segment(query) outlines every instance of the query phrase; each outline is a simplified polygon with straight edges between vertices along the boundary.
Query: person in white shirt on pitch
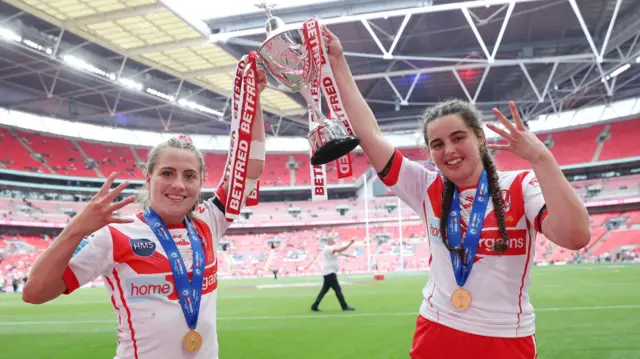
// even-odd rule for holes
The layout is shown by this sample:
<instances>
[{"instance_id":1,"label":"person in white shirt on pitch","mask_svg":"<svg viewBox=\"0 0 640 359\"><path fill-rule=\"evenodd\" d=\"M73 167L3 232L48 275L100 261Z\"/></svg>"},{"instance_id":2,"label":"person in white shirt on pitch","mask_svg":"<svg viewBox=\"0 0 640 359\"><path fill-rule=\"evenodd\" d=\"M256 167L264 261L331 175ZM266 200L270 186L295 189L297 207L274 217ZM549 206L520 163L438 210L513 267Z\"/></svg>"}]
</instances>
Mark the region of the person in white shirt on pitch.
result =
<instances>
[{"instance_id":1,"label":"person in white shirt on pitch","mask_svg":"<svg viewBox=\"0 0 640 359\"><path fill-rule=\"evenodd\" d=\"M312 304L311 309L316 312L321 311L319 305L323 298L330 289L333 289L340 304L343 311L352 311L356 309L349 306L346 302L337 278L337 273L339 270L339 256L354 257L343 253L346 250L355 242L352 239L349 243L338 246L334 237L331 234L327 239L326 244L323 249L323 255L324 259L323 266L323 286L314 303Z\"/></svg>"}]
</instances>

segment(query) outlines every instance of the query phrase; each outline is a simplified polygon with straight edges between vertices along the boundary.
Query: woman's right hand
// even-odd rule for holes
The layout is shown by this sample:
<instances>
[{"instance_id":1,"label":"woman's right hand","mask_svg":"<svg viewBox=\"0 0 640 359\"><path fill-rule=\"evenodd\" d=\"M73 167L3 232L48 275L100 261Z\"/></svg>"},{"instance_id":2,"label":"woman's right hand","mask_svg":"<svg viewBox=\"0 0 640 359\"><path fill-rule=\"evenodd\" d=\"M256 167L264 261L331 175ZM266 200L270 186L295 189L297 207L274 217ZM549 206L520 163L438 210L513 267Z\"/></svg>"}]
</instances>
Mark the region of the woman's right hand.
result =
<instances>
[{"instance_id":1,"label":"woman's right hand","mask_svg":"<svg viewBox=\"0 0 640 359\"><path fill-rule=\"evenodd\" d=\"M121 201L113 203L114 199L129 185L129 181L125 181L112 190L110 189L116 177L116 173L112 173L107 179L99 191L85 206L79 214L74 217L71 224L74 228L76 233L81 233L85 236L89 235L109 224L122 223L133 223L133 218L121 218L114 215L114 212L130 204L135 201L135 196L131 196Z\"/></svg>"},{"instance_id":2,"label":"woman's right hand","mask_svg":"<svg viewBox=\"0 0 640 359\"><path fill-rule=\"evenodd\" d=\"M333 65L339 60L343 57L343 49L339 39L330 31L328 29L326 25L322 25L322 34L326 52L327 53L330 65Z\"/></svg>"}]
</instances>

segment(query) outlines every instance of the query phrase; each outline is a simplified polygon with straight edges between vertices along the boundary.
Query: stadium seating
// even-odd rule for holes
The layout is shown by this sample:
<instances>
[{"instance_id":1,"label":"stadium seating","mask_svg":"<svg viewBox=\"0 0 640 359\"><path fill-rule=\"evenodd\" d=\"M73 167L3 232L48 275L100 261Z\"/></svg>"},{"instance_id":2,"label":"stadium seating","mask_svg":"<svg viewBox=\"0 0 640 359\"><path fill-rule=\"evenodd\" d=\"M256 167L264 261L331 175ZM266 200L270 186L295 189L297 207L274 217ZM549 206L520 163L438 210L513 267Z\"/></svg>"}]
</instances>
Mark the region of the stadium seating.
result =
<instances>
[{"instance_id":1,"label":"stadium seating","mask_svg":"<svg viewBox=\"0 0 640 359\"><path fill-rule=\"evenodd\" d=\"M51 171L46 170L41 163L31 156L31 151L16 137L6 128L0 128L0 140L3 150L1 155L2 157L0 161L4 167L15 170L39 173L51 173Z\"/></svg>"},{"instance_id":2,"label":"stadium seating","mask_svg":"<svg viewBox=\"0 0 640 359\"><path fill-rule=\"evenodd\" d=\"M640 229L631 229L625 228L612 231L596 245L592 249L592 253L595 255L600 255L611 252L621 247L625 246L640 245Z\"/></svg>"},{"instance_id":3,"label":"stadium seating","mask_svg":"<svg viewBox=\"0 0 640 359\"><path fill-rule=\"evenodd\" d=\"M59 137L48 136L22 131L15 131L23 143L27 144L34 152L40 154L45 159L46 163L50 168L46 171L51 174L51 170L55 173L68 176L91 177L96 177L96 172L92 169L86 168L83 156L71 140Z\"/></svg>"},{"instance_id":4,"label":"stadium seating","mask_svg":"<svg viewBox=\"0 0 640 359\"><path fill-rule=\"evenodd\" d=\"M604 125L596 125L596 126L579 129L558 132L552 133L551 138L553 142L550 148L560 165L567 165L581 163L587 163L592 161L598 144L597 137L604 130ZM640 123L636 125L640 126Z\"/></svg>"},{"instance_id":5,"label":"stadium seating","mask_svg":"<svg viewBox=\"0 0 640 359\"><path fill-rule=\"evenodd\" d=\"M368 265L367 261L366 234L363 224L352 224L319 230L306 227L299 230L293 228L275 233L229 234L223 238L224 249L219 251L220 275L242 277L271 275L271 270L277 269L280 275L306 275L319 273L322 261L320 238L327 234L328 230L338 235L339 239L343 241L354 239L355 243L349 251L357 257L344 260L343 269L344 273L357 273L366 271ZM640 210L631 212L603 214L592 216L592 239L581 254L587 257L599 256L630 246L640 247ZM383 272L401 269L398 222L371 224L369 229L371 264L374 270ZM22 268L35 260L36 256L50 244L51 237L45 237L19 234L0 238L0 253L10 248L14 248L1 264L17 265L20 261ZM404 266L405 270L414 270L428 268L429 249L422 224L414 220L403 224L402 229ZM540 263L568 262L572 260L577 254L556 245L539 233L536 243L535 262ZM625 226L609 230L606 226L607 220L622 217L626 220ZM278 244L273 249L269 246L270 241ZM0 205L5 206L9 203L5 198Z\"/></svg>"},{"instance_id":6,"label":"stadium seating","mask_svg":"<svg viewBox=\"0 0 640 359\"><path fill-rule=\"evenodd\" d=\"M118 176L123 179L141 179L143 175L137 164L138 163L131 148L127 146L110 145L84 141L77 141L78 147L82 149L88 158L92 159L96 162L98 174L105 177L114 172L118 173Z\"/></svg>"},{"instance_id":7,"label":"stadium seating","mask_svg":"<svg viewBox=\"0 0 640 359\"><path fill-rule=\"evenodd\" d=\"M6 168L24 171L64 175L95 177L103 177L114 171L122 178L131 179L142 179L143 173L140 166L148 159L149 149L68 139L20 130L0 128L0 137L4 152L0 161ZM640 119L611 123L607 130L607 125L601 124L583 128L555 132L537 135L541 140L547 143L561 165L586 163L596 160L604 160L640 156L640 149L636 144L636 134L640 125ZM262 180L262 186L306 186L310 184L309 156L305 153L293 154L268 154L266 162L266 167ZM348 183L362 175L371 165L361 151L352 153L353 178L338 180L335 162L326 166L329 184ZM227 153L205 153L205 159L207 170L206 185L212 187L219 183ZM530 167L527 162L507 152L496 152L495 157L500 170L524 169ZM400 151L411 160L426 160L427 154L423 148L405 148ZM599 138L604 141L599 152Z\"/></svg>"},{"instance_id":8,"label":"stadium seating","mask_svg":"<svg viewBox=\"0 0 640 359\"><path fill-rule=\"evenodd\" d=\"M640 211L631 211L625 213L625 217L627 218L627 224L630 225L640 225Z\"/></svg>"},{"instance_id":9,"label":"stadium seating","mask_svg":"<svg viewBox=\"0 0 640 359\"><path fill-rule=\"evenodd\" d=\"M611 136L609 140L606 140L598 160L609 160L621 158L640 156L640 147L637 143L638 140L637 135L640 130L640 126L637 119L632 121L622 121L611 124L610 131Z\"/></svg>"},{"instance_id":10,"label":"stadium seating","mask_svg":"<svg viewBox=\"0 0 640 359\"><path fill-rule=\"evenodd\" d=\"M342 268L348 274L367 270L369 252L372 268L377 271L397 271L403 264L406 271L428 268L429 250L423 227L411 209L401 203L402 231L404 246L400 247L398 221L397 197L368 199L369 245L367 249L365 222L365 203L360 200L332 200L317 202L267 202L251 208L250 217L235 220L233 229L273 226L274 230L249 233L236 230L223 238L224 247L219 248L220 276L268 276L273 268L283 275L303 275L318 274L322 261L320 238L329 231L336 233L344 241L354 239L356 244L348 251L356 257L344 260ZM114 171L125 179L142 179L142 165L149 157L149 149L55 137L22 130L0 128L0 142L5 150L0 158L0 164L6 168L21 171L84 177L102 177ZM547 143L561 165L636 156L640 156L640 149L634 145L635 138L632 134L640 125L639 119L541 135L537 136ZM588 258L595 258L628 246L640 248L640 211L599 213L591 216L592 240L578 255ZM80 211L84 203L71 201L0 197L0 213L4 221L20 221L38 226L59 227L67 223L75 211ZM308 154L268 154L264 175L261 180L262 186L308 186L311 180ZM640 195L640 175L571 182L574 188L586 202ZM0 252L3 256L2 266L9 265L24 270L49 243L52 237L17 234L0 237ZM577 253L559 247L540 234L536 242L536 263L567 262L576 259ZM219 183L227 153L205 153L206 173L205 186L214 187ZM348 183L369 169L371 164L362 152L353 152L352 159L354 174L351 179L338 180L335 164L327 164L328 183ZM497 152L495 157L501 170L528 168L528 163L506 152ZM420 161L427 158L424 148L407 148L400 151L410 159ZM124 215L136 213L140 208L130 205L120 212ZM349 209L341 214L337 206L345 206Z\"/></svg>"}]
</instances>

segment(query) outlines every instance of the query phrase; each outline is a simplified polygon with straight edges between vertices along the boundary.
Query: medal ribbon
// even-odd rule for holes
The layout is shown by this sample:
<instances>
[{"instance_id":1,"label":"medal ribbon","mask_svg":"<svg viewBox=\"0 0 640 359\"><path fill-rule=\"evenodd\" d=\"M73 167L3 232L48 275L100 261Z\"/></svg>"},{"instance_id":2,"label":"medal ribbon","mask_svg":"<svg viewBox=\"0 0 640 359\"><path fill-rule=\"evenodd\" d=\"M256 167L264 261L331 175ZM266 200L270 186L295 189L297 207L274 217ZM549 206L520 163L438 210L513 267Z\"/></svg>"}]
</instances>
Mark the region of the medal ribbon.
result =
<instances>
[{"instance_id":1,"label":"medal ribbon","mask_svg":"<svg viewBox=\"0 0 640 359\"><path fill-rule=\"evenodd\" d=\"M454 273L457 284L462 288L467 280L474 264L475 257L481 235L484 219L490 196L489 191L489 185L486 171L483 170L479 181L470 215L466 233L463 240L461 232L461 221L459 191L455 188L447 225L448 225L447 236L450 248L461 248L461 251L450 251L451 259Z\"/></svg>"},{"instance_id":2,"label":"medal ribbon","mask_svg":"<svg viewBox=\"0 0 640 359\"><path fill-rule=\"evenodd\" d=\"M181 306L186 322L190 329L194 330L197 326L205 268L204 251L201 240L189 218L185 216L185 223L187 231L191 244L193 252L193 270L191 282L189 279L188 272L186 268L173 238L157 213L149 205L142 215L146 222L158 239L164 250L170 263L176 289Z\"/></svg>"},{"instance_id":3,"label":"medal ribbon","mask_svg":"<svg viewBox=\"0 0 640 359\"><path fill-rule=\"evenodd\" d=\"M236 68L233 93L231 101L232 111L230 142L229 151L222 181L229 180L227 195L225 202L225 218L232 220L239 217L244 198L246 183L248 157L251 149L251 139L254 121L256 117L257 91L257 76L256 53L252 51L247 55L243 56ZM257 189L247 196L246 205L250 206L258 204Z\"/></svg>"},{"instance_id":4,"label":"medal ribbon","mask_svg":"<svg viewBox=\"0 0 640 359\"><path fill-rule=\"evenodd\" d=\"M334 74L333 74L325 49L319 22L317 19L312 18L304 22L303 31L308 57L306 60L305 73L309 70L309 66L314 66L319 72L318 77L312 86L312 96L320 109L320 89L324 94L326 103L329 113L328 119L341 121L350 135L354 135L354 132L346 114L337 85ZM337 160L338 178L347 178L352 176L352 163L350 153Z\"/></svg>"}]
</instances>

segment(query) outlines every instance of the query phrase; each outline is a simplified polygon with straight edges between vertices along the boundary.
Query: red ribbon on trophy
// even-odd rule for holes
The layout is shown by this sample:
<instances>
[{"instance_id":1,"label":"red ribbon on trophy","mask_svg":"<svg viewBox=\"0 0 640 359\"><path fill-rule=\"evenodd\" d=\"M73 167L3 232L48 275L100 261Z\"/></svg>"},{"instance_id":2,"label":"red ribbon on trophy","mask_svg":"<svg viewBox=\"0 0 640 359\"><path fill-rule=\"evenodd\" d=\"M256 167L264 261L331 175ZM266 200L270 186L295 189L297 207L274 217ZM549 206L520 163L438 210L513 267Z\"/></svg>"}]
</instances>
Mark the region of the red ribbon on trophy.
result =
<instances>
[{"instance_id":1,"label":"red ribbon on trophy","mask_svg":"<svg viewBox=\"0 0 640 359\"><path fill-rule=\"evenodd\" d=\"M313 64L319 71L319 76L311 83L313 101L320 107L321 103L321 95L325 94L325 102L329 111L329 116L327 116L330 120L341 121L350 135L354 136L353 130L345 111L332 69L329 63L321 34L320 25L317 19L310 19L304 22L303 32L307 49L306 70ZM327 199L326 194L326 171L324 166L315 166L311 165L312 180L314 184L314 188L312 199L317 200ZM336 160L336 164L338 169L338 179L347 178L353 176L352 163L350 153ZM315 123L315 114L309 110L310 124ZM320 187L320 183L325 184ZM323 192L323 196L318 194Z\"/></svg>"},{"instance_id":2,"label":"red ribbon on trophy","mask_svg":"<svg viewBox=\"0 0 640 359\"><path fill-rule=\"evenodd\" d=\"M240 214L242 203L245 198L248 159L251 149L252 133L254 121L256 117L258 96L256 53L252 51L247 55L243 56L237 65L235 75L232 99L231 100L232 114L229 151L223 176L223 180L228 179L227 197L225 203L225 217L232 220L237 218ZM259 182L257 187L246 196L246 206L252 206L258 204L258 198Z\"/></svg>"}]
</instances>

